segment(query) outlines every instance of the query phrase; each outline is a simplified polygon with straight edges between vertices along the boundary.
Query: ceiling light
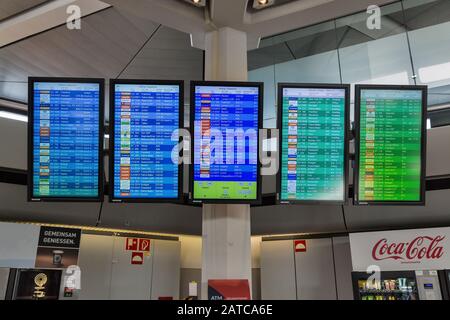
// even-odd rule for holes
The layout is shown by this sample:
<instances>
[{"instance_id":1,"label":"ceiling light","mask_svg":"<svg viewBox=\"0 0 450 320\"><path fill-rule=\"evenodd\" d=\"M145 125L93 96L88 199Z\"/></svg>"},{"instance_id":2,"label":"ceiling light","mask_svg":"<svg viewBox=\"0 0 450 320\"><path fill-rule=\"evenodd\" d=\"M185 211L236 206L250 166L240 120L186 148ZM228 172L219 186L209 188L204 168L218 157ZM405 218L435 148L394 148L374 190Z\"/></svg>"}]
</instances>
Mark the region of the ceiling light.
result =
<instances>
[{"instance_id":1,"label":"ceiling light","mask_svg":"<svg viewBox=\"0 0 450 320\"><path fill-rule=\"evenodd\" d=\"M25 115L20 114L6 111L0 111L0 117L3 118L19 121L26 122L28 122L28 117Z\"/></svg>"},{"instance_id":2,"label":"ceiling light","mask_svg":"<svg viewBox=\"0 0 450 320\"><path fill-rule=\"evenodd\" d=\"M275 0L254 0L253 3L253 8L256 9L260 9L267 8L269 6L273 5L275 2Z\"/></svg>"},{"instance_id":3,"label":"ceiling light","mask_svg":"<svg viewBox=\"0 0 450 320\"><path fill-rule=\"evenodd\" d=\"M189 3L194 5L198 7L205 7L206 5L206 0L184 0L185 2L189 2Z\"/></svg>"}]
</instances>

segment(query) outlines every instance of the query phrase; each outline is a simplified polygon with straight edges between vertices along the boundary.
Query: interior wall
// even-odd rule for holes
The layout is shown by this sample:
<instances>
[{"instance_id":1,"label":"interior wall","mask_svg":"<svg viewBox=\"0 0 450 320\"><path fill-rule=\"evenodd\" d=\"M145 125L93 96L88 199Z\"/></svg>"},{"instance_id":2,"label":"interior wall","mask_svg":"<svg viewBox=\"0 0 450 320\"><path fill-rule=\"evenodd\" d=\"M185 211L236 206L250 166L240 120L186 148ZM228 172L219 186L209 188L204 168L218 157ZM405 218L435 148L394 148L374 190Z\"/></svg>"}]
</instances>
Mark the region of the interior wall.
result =
<instances>
[{"instance_id":1,"label":"interior wall","mask_svg":"<svg viewBox=\"0 0 450 320\"><path fill-rule=\"evenodd\" d=\"M24 224L4 223L0 222L0 268L34 268L40 230L40 227L36 225Z\"/></svg>"},{"instance_id":2,"label":"interior wall","mask_svg":"<svg viewBox=\"0 0 450 320\"><path fill-rule=\"evenodd\" d=\"M328 238L306 239L306 252L295 252L293 240L268 240L262 241L261 262L261 283L262 299L267 300L273 299L302 300L352 300L353 296L351 274L352 270L350 249L348 237L338 237L334 238Z\"/></svg>"},{"instance_id":3,"label":"interior wall","mask_svg":"<svg viewBox=\"0 0 450 320\"><path fill-rule=\"evenodd\" d=\"M181 245L179 241L154 240L153 243L153 255L154 257L151 284L151 300L157 300L162 297L169 297L175 300L179 300L180 288L180 268L181 270L180 257Z\"/></svg>"},{"instance_id":4,"label":"interior wall","mask_svg":"<svg viewBox=\"0 0 450 320\"><path fill-rule=\"evenodd\" d=\"M336 280L337 294L338 300L353 300L353 294L352 279L351 275L352 271L352 265L350 245L350 241L348 236L343 237L332 237L335 272Z\"/></svg>"},{"instance_id":5,"label":"interior wall","mask_svg":"<svg viewBox=\"0 0 450 320\"><path fill-rule=\"evenodd\" d=\"M81 289L72 299L91 300L97 299L108 300L144 300L157 299L161 297L171 297L178 300L180 277L180 245L179 241L163 240L151 240L150 254L144 254L144 262L140 265L131 263L131 251L126 250L126 237L83 234L81 240L79 260L79 264L81 271Z\"/></svg>"},{"instance_id":6,"label":"interior wall","mask_svg":"<svg viewBox=\"0 0 450 320\"><path fill-rule=\"evenodd\" d=\"M261 245L261 300L297 300L297 293L296 272L293 245L292 241L263 241Z\"/></svg>"},{"instance_id":7,"label":"interior wall","mask_svg":"<svg viewBox=\"0 0 450 320\"><path fill-rule=\"evenodd\" d=\"M201 258L202 238L198 236L180 236L181 247L180 276L180 299L186 299L189 295L189 283L195 281L197 284L197 289L198 297L201 297Z\"/></svg>"},{"instance_id":8,"label":"interior wall","mask_svg":"<svg viewBox=\"0 0 450 320\"><path fill-rule=\"evenodd\" d=\"M331 238L316 239L306 240L306 252L295 252L295 265L296 271L295 273L297 285L297 300L337 300L337 291L335 278L336 278L335 272L333 250ZM292 246L292 241L290 241Z\"/></svg>"},{"instance_id":9,"label":"interior wall","mask_svg":"<svg viewBox=\"0 0 450 320\"><path fill-rule=\"evenodd\" d=\"M114 239L113 237L100 235L82 234L80 245L79 260L79 266L81 270L81 289L78 294L80 300L110 299L110 295L112 271L112 266Z\"/></svg>"}]
</instances>

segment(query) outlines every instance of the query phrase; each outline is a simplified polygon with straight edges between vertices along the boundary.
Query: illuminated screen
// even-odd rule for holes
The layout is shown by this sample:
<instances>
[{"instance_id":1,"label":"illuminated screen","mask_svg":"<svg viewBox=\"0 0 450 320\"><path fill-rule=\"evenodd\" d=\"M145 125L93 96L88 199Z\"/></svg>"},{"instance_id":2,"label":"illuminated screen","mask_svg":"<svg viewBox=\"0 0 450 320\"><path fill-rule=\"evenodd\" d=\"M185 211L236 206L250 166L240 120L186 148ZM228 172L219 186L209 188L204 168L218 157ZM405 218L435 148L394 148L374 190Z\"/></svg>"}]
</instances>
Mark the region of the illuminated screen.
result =
<instances>
[{"instance_id":1,"label":"illuminated screen","mask_svg":"<svg viewBox=\"0 0 450 320\"><path fill-rule=\"evenodd\" d=\"M345 202L346 172L345 168L346 150L346 88L283 87L280 91L282 107L281 126L281 191L280 200L285 202L294 201L336 201Z\"/></svg>"},{"instance_id":2,"label":"illuminated screen","mask_svg":"<svg viewBox=\"0 0 450 320\"><path fill-rule=\"evenodd\" d=\"M178 148L178 131L180 124L180 84L123 84L115 83L114 88L114 107L112 111L114 119L113 171L114 179L113 198L118 199L179 199L179 183Z\"/></svg>"},{"instance_id":3,"label":"illuminated screen","mask_svg":"<svg viewBox=\"0 0 450 320\"><path fill-rule=\"evenodd\" d=\"M103 172L100 172L100 136L101 119L100 102L100 83L51 82L33 82L32 87L33 100L32 111L32 198L100 198L99 176L103 178Z\"/></svg>"},{"instance_id":4,"label":"illuminated screen","mask_svg":"<svg viewBox=\"0 0 450 320\"><path fill-rule=\"evenodd\" d=\"M362 88L360 92L359 131L359 153L357 201L364 202L378 201L417 202L421 201L422 173L422 160L423 94L422 90L369 89Z\"/></svg>"},{"instance_id":5,"label":"illuminated screen","mask_svg":"<svg viewBox=\"0 0 450 320\"><path fill-rule=\"evenodd\" d=\"M193 196L194 200L208 199L217 200L258 200L258 142L259 112L260 90L259 86L215 86L203 85L194 87L194 143Z\"/></svg>"}]
</instances>

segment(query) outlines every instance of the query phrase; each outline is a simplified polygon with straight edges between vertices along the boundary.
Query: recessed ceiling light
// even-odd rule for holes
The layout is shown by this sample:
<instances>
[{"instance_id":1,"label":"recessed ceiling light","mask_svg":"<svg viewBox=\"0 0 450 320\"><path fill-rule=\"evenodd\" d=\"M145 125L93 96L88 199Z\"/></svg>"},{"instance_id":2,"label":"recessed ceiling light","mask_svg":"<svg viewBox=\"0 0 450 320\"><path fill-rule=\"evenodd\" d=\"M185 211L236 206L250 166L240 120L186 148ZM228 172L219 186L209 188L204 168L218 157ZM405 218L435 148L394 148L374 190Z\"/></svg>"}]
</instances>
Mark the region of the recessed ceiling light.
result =
<instances>
[{"instance_id":1,"label":"recessed ceiling light","mask_svg":"<svg viewBox=\"0 0 450 320\"><path fill-rule=\"evenodd\" d=\"M189 3L194 5L198 7L205 7L206 5L206 0L184 0L185 2L189 2Z\"/></svg>"},{"instance_id":2,"label":"recessed ceiling light","mask_svg":"<svg viewBox=\"0 0 450 320\"><path fill-rule=\"evenodd\" d=\"M275 2L275 0L254 0L253 3L253 8L256 9L260 9L267 8L269 6L273 5Z\"/></svg>"}]
</instances>

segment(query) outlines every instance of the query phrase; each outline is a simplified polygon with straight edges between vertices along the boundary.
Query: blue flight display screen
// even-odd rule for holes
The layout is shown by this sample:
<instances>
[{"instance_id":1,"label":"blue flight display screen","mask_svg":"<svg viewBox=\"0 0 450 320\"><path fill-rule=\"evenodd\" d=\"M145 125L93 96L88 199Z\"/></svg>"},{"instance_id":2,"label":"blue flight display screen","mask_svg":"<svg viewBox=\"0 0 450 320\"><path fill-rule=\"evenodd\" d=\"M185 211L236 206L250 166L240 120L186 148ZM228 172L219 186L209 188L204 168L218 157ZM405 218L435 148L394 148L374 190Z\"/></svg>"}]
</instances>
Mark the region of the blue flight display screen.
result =
<instances>
[{"instance_id":1,"label":"blue flight display screen","mask_svg":"<svg viewBox=\"0 0 450 320\"><path fill-rule=\"evenodd\" d=\"M99 197L99 173L99 159L100 141L99 137L100 117L100 83L94 83L34 82L33 89L33 179L32 198L95 198Z\"/></svg>"},{"instance_id":2,"label":"blue flight display screen","mask_svg":"<svg viewBox=\"0 0 450 320\"><path fill-rule=\"evenodd\" d=\"M258 139L259 117L259 86L212 86L204 85L195 87L194 141L194 166L193 199L198 200L204 199L219 200L256 200L258 187Z\"/></svg>"},{"instance_id":3,"label":"blue flight display screen","mask_svg":"<svg viewBox=\"0 0 450 320\"><path fill-rule=\"evenodd\" d=\"M177 199L179 195L178 134L180 122L180 86L164 84L115 84L114 93L114 161L113 169L114 175L114 187L113 198L118 199Z\"/></svg>"}]
</instances>

